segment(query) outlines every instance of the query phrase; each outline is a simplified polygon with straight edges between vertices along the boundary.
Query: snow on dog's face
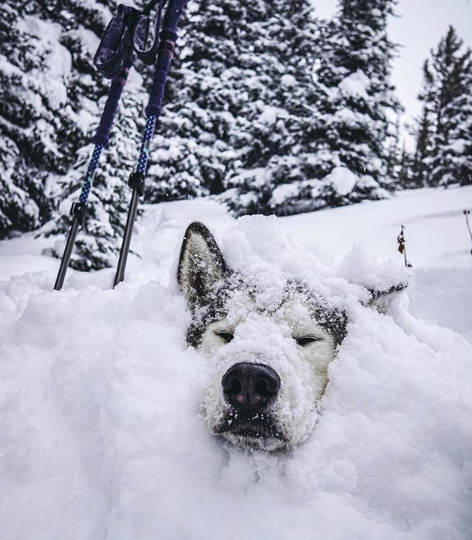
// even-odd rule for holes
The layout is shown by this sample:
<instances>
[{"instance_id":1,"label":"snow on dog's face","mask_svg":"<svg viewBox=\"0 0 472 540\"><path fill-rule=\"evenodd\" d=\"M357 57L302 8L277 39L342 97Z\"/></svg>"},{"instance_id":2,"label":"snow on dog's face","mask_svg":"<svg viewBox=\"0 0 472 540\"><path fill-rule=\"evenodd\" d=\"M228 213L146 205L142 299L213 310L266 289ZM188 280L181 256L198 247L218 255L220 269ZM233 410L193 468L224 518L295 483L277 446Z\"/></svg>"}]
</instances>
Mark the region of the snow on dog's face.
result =
<instances>
[{"instance_id":1,"label":"snow on dog's face","mask_svg":"<svg viewBox=\"0 0 472 540\"><path fill-rule=\"evenodd\" d=\"M270 451L297 445L305 439L316 422L317 404L328 382L328 366L345 335L347 320L344 312L331 308L324 299L300 283L287 281L279 290L268 290L259 283L256 276L249 281L229 269L213 237L202 223L193 223L187 229L182 246L178 271L178 281L192 311L192 321L187 335L188 342L208 356L212 370L212 378L203 400L202 408L207 427L212 432L241 447Z\"/></svg>"},{"instance_id":2,"label":"snow on dog's face","mask_svg":"<svg viewBox=\"0 0 472 540\"><path fill-rule=\"evenodd\" d=\"M256 449L273 450L302 442L314 424L316 418L315 405L321 396L328 381L327 368L334 355L336 344L335 334L344 332L345 321L342 314L334 313L322 323L316 316L317 306L306 292L289 283L276 306L266 306L257 288L245 283L242 289L233 290L228 297L219 316L205 325L198 347L213 360L214 375L203 402L204 415L209 429L237 445Z\"/></svg>"}]
</instances>

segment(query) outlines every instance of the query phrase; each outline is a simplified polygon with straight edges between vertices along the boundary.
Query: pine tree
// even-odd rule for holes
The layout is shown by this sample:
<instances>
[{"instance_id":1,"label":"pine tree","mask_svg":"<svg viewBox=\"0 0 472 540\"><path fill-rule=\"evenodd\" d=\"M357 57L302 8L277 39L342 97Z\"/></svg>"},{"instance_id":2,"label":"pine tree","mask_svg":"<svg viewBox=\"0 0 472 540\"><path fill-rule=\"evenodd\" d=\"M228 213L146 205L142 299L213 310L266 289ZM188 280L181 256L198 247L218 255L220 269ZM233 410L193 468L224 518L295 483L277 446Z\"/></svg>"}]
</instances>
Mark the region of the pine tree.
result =
<instances>
[{"instance_id":1,"label":"pine tree","mask_svg":"<svg viewBox=\"0 0 472 540\"><path fill-rule=\"evenodd\" d=\"M461 185L468 185L472 184L472 63L469 59L464 77L464 85L462 94L455 97L451 105L452 112L451 117L451 127L449 135L449 145L443 150L439 174L442 175L441 184L446 186L453 183L458 183Z\"/></svg>"},{"instance_id":2,"label":"pine tree","mask_svg":"<svg viewBox=\"0 0 472 540\"><path fill-rule=\"evenodd\" d=\"M14 231L22 232L36 229L49 218L54 206L47 185L50 174L64 174L73 161L71 157L83 138L83 132L77 121L78 105L77 100L69 99L68 88L71 84L71 56L69 50L58 42L59 26L50 24L40 16L43 9L39 3L16 0L4 4L0 21L0 164L2 171L0 178L0 239Z\"/></svg>"},{"instance_id":3,"label":"pine tree","mask_svg":"<svg viewBox=\"0 0 472 540\"><path fill-rule=\"evenodd\" d=\"M277 205L277 186L290 184L290 189L298 194L302 182L311 176L312 165L308 160L317 137L313 110L317 97L312 78L316 25L311 6L299 0L290 3L264 0L242 4L236 0L198 0L189 4L188 20L184 25L185 46L175 67L165 118L157 135L156 165L151 168L157 182L150 183L147 195L149 201L158 201L166 198L225 192L222 197L236 213L272 212Z\"/></svg>"},{"instance_id":4,"label":"pine tree","mask_svg":"<svg viewBox=\"0 0 472 540\"><path fill-rule=\"evenodd\" d=\"M400 188L405 189L414 189L422 186L416 185L416 180L413 174L413 168L414 158L408 150L403 146L400 162L397 184Z\"/></svg>"},{"instance_id":5,"label":"pine tree","mask_svg":"<svg viewBox=\"0 0 472 540\"><path fill-rule=\"evenodd\" d=\"M436 77L436 127L434 141L434 154L431 160L430 184L447 186L454 183L460 183L464 185L472 182L471 176L472 164L470 151L472 135L469 130L472 122L471 73L472 69L471 58L472 51L468 49L463 53L463 41L457 35L453 27L450 27L447 34L433 54L433 61Z\"/></svg>"},{"instance_id":6,"label":"pine tree","mask_svg":"<svg viewBox=\"0 0 472 540\"><path fill-rule=\"evenodd\" d=\"M228 165L237 154L232 148L232 130L245 98L244 78L249 74L245 67L251 57L248 53L251 39L247 25L253 20L258 18L266 7L264 1L243 3L232 0L196 0L188 5L186 15L182 21L182 40L185 44L173 66L171 79L166 95L166 109L156 134L152 157L155 164L150 167L150 180L147 185L146 200L150 202L223 192Z\"/></svg>"},{"instance_id":7,"label":"pine tree","mask_svg":"<svg viewBox=\"0 0 472 540\"><path fill-rule=\"evenodd\" d=\"M458 36L452 25L446 35L432 52L432 59L426 61L423 70L424 78L423 89L419 97L423 102L423 110L417 131L417 146L413 164L413 175L418 185L446 186L452 183L470 183L470 173L472 166L470 159L470 135L468 126L472 112L470 83L471 77L471 50L464 50L464 43Z\"/></svg>"},{"instance_id":8,"label":"pine tree","mask_svg":"<svg viewBox=\"0 0 472 540\"><path fill-rule=\"evenodd\" d=\"M105 150L101 160L99 169L95 177L89 201L86 219L83 228L79 231L70 264L72 268L84 271L108 267L114 264L123 232L131 194L127 184L130 173L134 168L138 156L139 144L139 135L143 130L145 122L142 112L146 105L140 77L130 76L116 122L109 147ZM72 203L78 200L84 176L93 148L91 143L78 150L78 159L67 175L58 179L59 190L63 199L51 222L44 227L44 234L57 236L69 232L71 220L69 212ZM56 257L61 257L66 240L56 242L54 249L50 254ZM104 95L97 106L102 109L106 99Z\"/></svg>"},{"instance_id":9,"label":"pine tree","mask_svg":"<svg viewBox=\"0 0 472 540\"><path fill-rule=\"evenodd\" d=\"M107 94L108 83L97 73L91 62L101 35L115 5L114 0L98 0L92 3L78 3L72 0L29 2L25 0L14 0L6 3L0 25L0 138L2 150L0 157L3 173L0 178L0 237L12 233L33 230L43 225L42 234L58 234L68 231L69 217L63 215L80 187L90 148L87 143L99 118L100 108L96 103ZM86 225L80 234L72 265L80 269L99 268L110 264L110 257L116 250L115 239L123 227L128 189L124 181L124 168L129 170L130 144L123 134L115 133L115 140L107 153L103 168L94 188ZM142 107L141 98L128 98L128 108L122 112L120 123L128 130L127 138L138 139L136 106ZM134 90L139 96L140 86L139 77ZM53 253L60 256L60 241ZM63 198L68 202L57 209Z\"/></svg>"},{"instance_id":10,"label":"pine tree","mask_svg":"<svg viewBox=\"0 0 472 540\"><path fill-rule=\"evenodd\" d=\"M340 0L338 17L326 25L323 34L323 56L317 76L324 89L326 98L322 100L321 107L325 122L325 129L322 137L326 149L327 161L325 165L328 174L323 180L326 185L324 196L331 205L347 204L366 198L374 199L388 196L388 190L393 188L392 181L387 174L389 141L392 135L389 114L401 110L390 82L391 63L395 50L387 35L387 19L393 12L395 0ZM339 189L338 179L344 176L346 180Z\"/></svg>"},{"instance_id":11,"label":"pine tree","mask_svg":"<svg viewBox=\"0 0 472 540\"><path fill-rule=\"evenodd\" d=\"M309 3L298 0L290 3L276 2L263 23L256 23L251 30L251 35L255 35L254 54L259 61L254 69L256 76L249 79L248 93L252 90L251 100L246 101L237 128L235 138L238 147L247 148L229 175L228 186L235 188L229 191L226 200L231 209L238 215L256 213L287 215L311 210L323 205L322 199L313 195L319 188L318 178L322 174L323 162L319 155L320 116L317 110L320 92L312 77L318 38L318 22Z\"/></svg>"},{"instance_id":12,"label":"pine tree","mask_svg":"<svg viewBox=\"0 0 472 540\"><path fill-rule=\"evenodd\" d=\"M399 181L400 172L403 165L404 165L405 149L402 150L401 145L401 132L400 117L398 116L391 133L387 148L386 167L386 178L389 179L389 182L396 185Z\"/></svg>"}]
</instances>

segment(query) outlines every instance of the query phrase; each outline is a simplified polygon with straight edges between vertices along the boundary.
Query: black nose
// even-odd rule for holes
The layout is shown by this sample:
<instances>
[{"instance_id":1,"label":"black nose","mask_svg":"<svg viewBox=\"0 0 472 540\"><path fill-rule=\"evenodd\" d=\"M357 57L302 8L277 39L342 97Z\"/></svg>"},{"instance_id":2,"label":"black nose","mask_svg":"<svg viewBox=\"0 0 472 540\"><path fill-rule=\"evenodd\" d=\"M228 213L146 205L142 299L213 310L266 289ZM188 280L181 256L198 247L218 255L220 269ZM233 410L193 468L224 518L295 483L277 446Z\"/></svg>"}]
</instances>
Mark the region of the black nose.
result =
<instances>
[{"instance_id":1,"label":"black nose","mask_svg":"<svg viewBox=\"0 0 472 540\"><path fill-rule=\"evenodd\" d=\"M223 393L228 404L238 410L244 410L248 412L256 412L264 410L276 398L280 388L280 378L276 371L268 366L262 364L241 362L231 367L222 378Z\"/></svg>"}]
</instances>

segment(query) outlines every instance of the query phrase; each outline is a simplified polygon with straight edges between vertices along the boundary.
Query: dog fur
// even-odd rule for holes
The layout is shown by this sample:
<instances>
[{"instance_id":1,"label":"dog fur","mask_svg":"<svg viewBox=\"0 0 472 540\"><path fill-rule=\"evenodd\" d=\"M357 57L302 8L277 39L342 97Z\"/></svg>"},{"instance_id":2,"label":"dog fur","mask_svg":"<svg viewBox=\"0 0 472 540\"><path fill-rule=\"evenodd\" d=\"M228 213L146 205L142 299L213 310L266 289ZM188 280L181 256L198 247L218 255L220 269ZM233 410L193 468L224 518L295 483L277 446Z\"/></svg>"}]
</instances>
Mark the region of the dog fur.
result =
<instances>
[{"instance_id":1,"label":"dog fur","mask_svg":"<svg viewBox=\"0 0 472 540\"><path fill-rule=\"evenodd\" d=\"M296 446L305 440L315 424L317 407L328 382L328 366L346 335L348 318L343 311L331 308L325 300L301 283L289 281L274 305L261 307L259 299L264 292L255 275L254 280L245 279L229 268L211 233L203 224L195 222L188 227L183 240L178 267L178 282L193 315L187 336L188 343L206 355L211 363L213 376L203 399L202 412L209 431L240 447L270 451ZM225 398L221 380L231 367L243 363L266 366L275 371L280 379L280 389L275 400L265 410L254 413L234 409ZM385 308L389 297L406 287L402 284L384 292L371 292L372 307Z\"/></svg>"}]
</instances>

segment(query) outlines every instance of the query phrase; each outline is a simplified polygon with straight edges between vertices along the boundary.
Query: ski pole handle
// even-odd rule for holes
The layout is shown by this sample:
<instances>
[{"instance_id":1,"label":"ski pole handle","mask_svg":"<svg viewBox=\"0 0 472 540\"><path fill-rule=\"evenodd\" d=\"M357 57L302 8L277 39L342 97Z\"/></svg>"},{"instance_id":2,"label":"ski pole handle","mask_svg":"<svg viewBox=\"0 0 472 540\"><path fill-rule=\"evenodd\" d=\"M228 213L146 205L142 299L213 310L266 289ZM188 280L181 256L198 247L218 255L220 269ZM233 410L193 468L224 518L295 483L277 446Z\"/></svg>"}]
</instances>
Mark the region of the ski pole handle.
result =
<instances>
[{"instance_id":1,"label":"ski pole handle","mask_svg":"<svg viewBox=\"0 0 472 540\"><path fill-rule=\"evenodd\" d=\"M162 108L162 103L167 76L174 53L177 36L177 27L181 16L188 0L171 0L164 15L163 28L160 34L160 41L158 57L156 64L156 71L151 89L148 103L145 112L148 117L153 116L159 118Z\"/></svg>"},{"instance_id":2,"label":"ski pole handle","mask_svg":"<svg viewBox=\"0 0 472 540\"><path fill-rule=\"evenodd\" d=\"M110 133L118 107L123 89L127 82L128 75L133 62L132 56L130 58L125 66L118 75L113 78L103 112L96 132L91 141L96 145L100 145L105 148L108 146L109 142Z\"/></svg>"}]
</instances>

